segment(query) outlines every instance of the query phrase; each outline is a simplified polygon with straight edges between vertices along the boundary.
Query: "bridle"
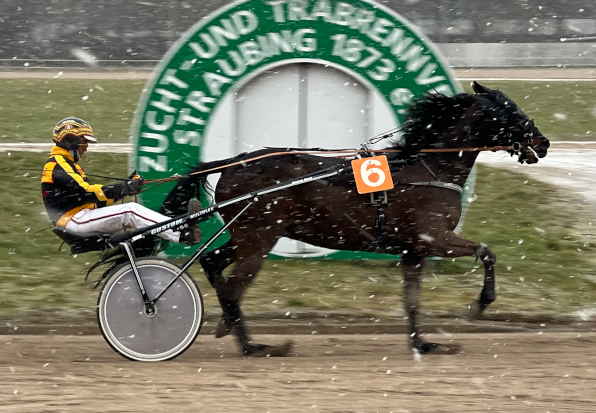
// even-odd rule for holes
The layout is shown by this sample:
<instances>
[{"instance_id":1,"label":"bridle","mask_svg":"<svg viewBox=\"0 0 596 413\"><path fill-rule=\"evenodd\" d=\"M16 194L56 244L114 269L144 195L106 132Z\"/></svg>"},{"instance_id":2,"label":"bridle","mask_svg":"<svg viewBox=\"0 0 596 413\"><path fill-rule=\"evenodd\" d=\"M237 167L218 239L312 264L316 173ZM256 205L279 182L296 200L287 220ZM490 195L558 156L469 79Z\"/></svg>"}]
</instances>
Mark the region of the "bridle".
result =
<instances>
[{"instance_id":1,"label":"bridle","mask_svg":"<svg viewBox=\"0 0 596 413\"><path fill-rule=\"evenodd\" d=\"M521 142L515 142L511 145L507 151L513 156L514 155L518 156L518 160L521 164L527 161L527 157L526 153L529 150L537 160L540 156L537 153L532 146L536 138L542 142L547 138L543 137L535 137L533 133L527 133L523 135L532 135L527 137L527 140L525 146L525 152L521 151L524 147Z\"/></svg>"}]
</instances>

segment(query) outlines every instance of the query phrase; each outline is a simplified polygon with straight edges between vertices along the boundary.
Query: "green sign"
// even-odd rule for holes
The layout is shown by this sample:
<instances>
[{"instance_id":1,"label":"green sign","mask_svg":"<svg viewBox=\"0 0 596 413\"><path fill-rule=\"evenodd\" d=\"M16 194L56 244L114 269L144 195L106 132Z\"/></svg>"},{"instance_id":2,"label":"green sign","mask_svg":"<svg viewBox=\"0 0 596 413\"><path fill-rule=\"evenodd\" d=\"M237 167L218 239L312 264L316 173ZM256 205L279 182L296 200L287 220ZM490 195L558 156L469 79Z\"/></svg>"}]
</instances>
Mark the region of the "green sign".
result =
<instances>
[{"instance_id":1,"label":"green sign","mask_svg":"<svg viewBox=\"0 0 596 413\"><path fill-rule=\"evenodd\" d=\"M159 65L140 102L133 127L135 150L130 163L147 179L166 178L176 173L183 174L202 159L201 150L212 115L226 93L235 90L265 70L282 65L305 62L322 64L343 70L383 96L400 124L405 110L413 100L432 89L450 96L459 92L459 86L437 50L414 26L394 11L372 1L356 0L339 1L321 0L248 0L233 3L216 11L190 29L170 50ZM173 183L145 193L141 202L153 209L158 209ZM220 225L215 218L208 223L201 224L204 232L212 232Z\"/></svg>"}]
</instances>

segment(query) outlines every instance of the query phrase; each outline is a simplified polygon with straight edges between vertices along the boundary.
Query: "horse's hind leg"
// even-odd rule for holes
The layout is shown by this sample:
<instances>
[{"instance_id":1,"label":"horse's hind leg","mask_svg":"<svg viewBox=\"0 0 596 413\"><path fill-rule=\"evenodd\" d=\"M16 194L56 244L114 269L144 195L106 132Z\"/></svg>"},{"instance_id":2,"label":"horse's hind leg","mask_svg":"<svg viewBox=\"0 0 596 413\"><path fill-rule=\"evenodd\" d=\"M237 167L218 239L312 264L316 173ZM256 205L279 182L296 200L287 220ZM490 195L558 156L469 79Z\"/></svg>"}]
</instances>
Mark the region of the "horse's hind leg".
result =
<instances>
[{"instance_id":1,"label":"horse's hind leg","mask_svg":"<svg viewBox=\"0 0 596 413\"><path fill-rule=\"evenodd\" d=\"M238 248L236 255L237 258L236 265L232 271L223 290L224 293L220 295L220 303L225 307L224 311L233 324L235 333L242 352L246 355L259 356L284 356L291 351L293 343L289 341L278 347L261 344L257 344L250 338L244 322L244 318L240 306L240 302L244 292L256 277L268 253L273 246L277 238L272 238L266 241L271 241L271 245L267 242L261 244L245 242L241 244L243 248Z\"/></svg>"},{"instance_id":2,"label":"horse's hind leg","mask_svg":"<svg viewBox=\"0 0 596 413\"><path fill-rule=\"evenodd\" d=\"M421 335L421 328L417 320L419 303L420 285L423 261L421 257L413 253L407 253L402 256L402 263L404 274L404 291L403 289L405 310L408 317L408 321L410 329L410 342L413 349L421 350L423 342Z\"/></svg>"},{"instance_id":3,"label":"horse's hind leg","mask_svg":"<svg viewBox=\"0 0 596 413\"><path fill-rule=\"evenodd\" d=\"M410 329L410 344L412 349L422 354L432 352L452 353L459 351L459 346L453 345L449 346L425 341L422 337L422 330L418 319L419 305L420 285L424 262L422 257L414 252L407 252L402 257L402 262L404 274L404 303Z\"/></svg>"},{"instance_id":4,"label":"horse's hind leg","mask_svg":"<svg viewBox=\"0 0 596 413\"><path fill-rule=\"evenodd\" d=\"M485 269L485 273L483 287L477 300L473 301L468 308L468 318L472 320L478 318L488 305L492 303L496 299L495 278L495 273L494 269L496 262L496 256L485 244L480 244L475 256L483 262Z\"/></svg>"},{"instance_id":5,"label":"horse's hind leg","mask_svg":"<svg viewBox=\"0 0 596 413\"><path fill-rule=\"evenodd\" d=\"M225 278L222 273L230 265L235 262L236 247L233 242L230 240L222 246L209 252L201 257L199 261L205 272L208 280L216 292L223 312L221 320L218 325L215 335L216 338L224 337L230 333L233 327L233 322L228 313L226 305L222 301L222 297L225 297L227 287Z\"/></svg>"}]
</instances>

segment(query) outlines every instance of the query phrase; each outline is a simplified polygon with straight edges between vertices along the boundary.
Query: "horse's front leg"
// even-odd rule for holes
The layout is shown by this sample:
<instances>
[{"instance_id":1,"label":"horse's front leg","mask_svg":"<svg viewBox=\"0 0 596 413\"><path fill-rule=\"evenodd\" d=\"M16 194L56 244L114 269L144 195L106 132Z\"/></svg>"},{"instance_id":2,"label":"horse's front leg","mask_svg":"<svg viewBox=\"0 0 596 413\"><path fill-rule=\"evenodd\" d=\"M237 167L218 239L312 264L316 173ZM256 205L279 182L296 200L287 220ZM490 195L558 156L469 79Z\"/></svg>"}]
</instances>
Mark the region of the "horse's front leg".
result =
<instances>
[{"instance_id":1,"label":"horse's front leg","mask_svg":"<svg viewBox=\"0 0 596 413\"><path fill-rule=\"evenodd\" d=\"M424 235L420 237L419 249L423 250L427 255L431 256L452 257L474 256L482 261L485 269L484 281L482 289L478 299L472 302L468 307L468 319L475 319L496 299L495 280L495 271L496 257L486 244L480 244L460 236L451 231L445 231L433 236Z\"/></svg>"},{"instance_id":2,"label":"horse's front leg","mask_svg":"<svg viewBox=\"0 0 596 413\"><path fill-rule=\"evenodd\" d=\"M446 345L430 342L426 342L422 337L422 329L418 319L419 311L419 306L420 286L424 262L423 257L413 252L408 252L402 256L402 262L404 274L404 300L405 310L408 317L410 337L410 345L413 351L423 354L431 352L453 353L459 350L459 346L453 345Z\"/></svg>"},{"instance_id":3,"label":"horse's front leg","mask_svg":"<svg viewBox=\"0 0 596 413\"><path fill-rule=\"evenodd\" d=\"M484 244L480 244L480 245L476 252L477 261L479 259L483 262L485 270L484 281L482 289L478 299L471 303L468 308L468 318L471 320L477 319L486 308L490 304L496 299L495 276L495 272L494 268L496 263L496 255Z\"/></svg>"}]
</instances>

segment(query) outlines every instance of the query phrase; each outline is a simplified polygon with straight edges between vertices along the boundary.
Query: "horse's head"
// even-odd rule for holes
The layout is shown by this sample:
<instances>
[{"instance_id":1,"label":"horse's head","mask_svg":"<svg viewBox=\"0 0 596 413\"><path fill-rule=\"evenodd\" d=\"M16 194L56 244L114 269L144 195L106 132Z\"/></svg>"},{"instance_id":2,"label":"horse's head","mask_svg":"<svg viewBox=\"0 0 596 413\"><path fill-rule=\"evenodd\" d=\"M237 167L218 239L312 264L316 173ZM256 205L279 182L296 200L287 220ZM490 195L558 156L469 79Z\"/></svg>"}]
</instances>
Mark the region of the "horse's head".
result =
<instances>
[{"instance_id":1,"label":"horse's head","mask_svg":"<svg viewBox=\"0 0 596 413\"><path fill-rule=\"evenodd\" d=\"M508 152L512 155L518 155L518 161L522 163L527 162L528 164L537 163L539 158L545 157L550 144L548 139L542 134L534 124L533 120L528 117L515 102L500 90L491 89L474 82L473 84L474 96L486 116L483 121L485 126L489 128L488 132L492 134L496 144L509 144Z\"/></svg>"}]
</instances>

